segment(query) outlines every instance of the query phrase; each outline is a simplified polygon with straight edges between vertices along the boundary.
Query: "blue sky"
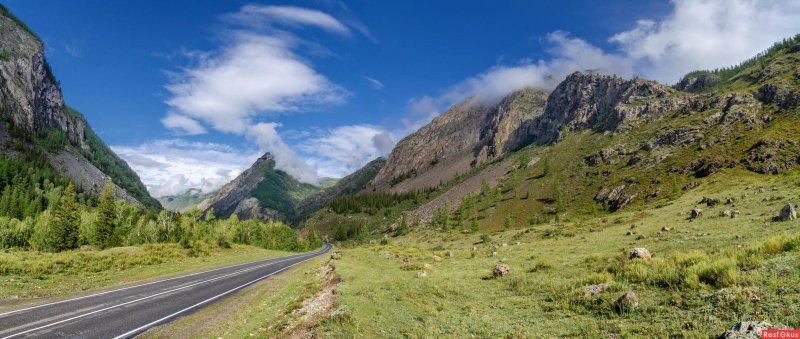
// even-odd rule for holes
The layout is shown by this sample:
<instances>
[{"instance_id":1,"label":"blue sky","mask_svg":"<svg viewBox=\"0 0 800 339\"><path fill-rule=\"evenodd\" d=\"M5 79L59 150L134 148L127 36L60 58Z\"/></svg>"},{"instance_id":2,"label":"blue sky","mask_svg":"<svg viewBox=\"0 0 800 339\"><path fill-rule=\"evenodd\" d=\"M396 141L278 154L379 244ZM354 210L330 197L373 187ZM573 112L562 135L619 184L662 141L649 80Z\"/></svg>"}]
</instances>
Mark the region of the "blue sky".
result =
<instances>
[{"instance_id":1,"label":"blue sky","mask_svg":"<svg viewBox=\"0 0 800 339\"><path fill-rule=\"evenodd\" d=\"M629 77L635 75L672 83L689 70L730 65L751 56L777 40L800 32L800 5L791 1L627 1L621 2L579 1L538 2L532 1L358 1L200 1L0 0L44 39L48 59L60 81L67 103L85 114L91 125L111 147L134 167L154 196L177 193L192 187L213 190L234 177L265 150L275 152L279 167L303 181L312 182L323 176L343 176L378 156L386 154L394 143L454 103L472 94L491 102L522 86L550 89L569 72L588 69Z\"/></svg>"}]
</instances>

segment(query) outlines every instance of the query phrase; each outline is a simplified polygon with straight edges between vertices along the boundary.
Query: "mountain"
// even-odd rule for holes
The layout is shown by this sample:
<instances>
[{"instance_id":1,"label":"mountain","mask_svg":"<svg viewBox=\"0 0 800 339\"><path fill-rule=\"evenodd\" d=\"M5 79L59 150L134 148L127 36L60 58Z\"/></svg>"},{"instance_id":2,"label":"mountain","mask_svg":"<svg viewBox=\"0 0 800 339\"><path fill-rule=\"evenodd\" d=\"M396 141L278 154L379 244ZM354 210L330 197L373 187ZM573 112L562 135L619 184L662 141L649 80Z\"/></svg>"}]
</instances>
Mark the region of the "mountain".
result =
<instances>
[{"instance_id":1,"label":"mountain","mask_svg":"<svg viewBox=\"0 0 800 339\"><path fill-rule=\"evenodd\" d=\"M435 118L427 125L399 141L388 157L388 161L368 187L374 191L391 190L395 192L412 192L436 186L467 172L472 168L509 150L515 149L524 145L527 137L521 129L523 122L530 120L542 113L547 96L546 92L529 89L513 92L495 105L487 105L477 98L470 98L454 106Z\"/></svg>"},{"instance_id":2,"label":"mountain","mask_svg":"<svg viewBox=\"0 0 800 339\"><path fill-rule=\"evenodd\" d=\"M192 188L180 194L164 196L157 198L163 207L168 210L182 212L190 210L197 207L197 205L215 193L215 192L206 193L201 191L200 189Z\"/></svg>"},{"instance_id":3,"label":"mountain","mask_svg":"<svg viewBox=\"0 0 800 339\"><path fill-rule=\"evenodd\" d=\"M482 228L512 227L610 213L623 209L665 205L689 191L724 178L782 174L800 168L800 71L800 39L799 35L782 42L740 65L717 70L690 72L675 87L637 78L626 79L589 72L576 72L568 76L549 94L528 90L512 93L495 106L487 107L472 97L456 105L413 134L400 141L391 153L387 162L370 184L368 191L387 192L408 192L414 197L396 196L393 204L377 204L378 196L352 195L345 208L315 212L313 228L324 234L353 236L359 228L352 223L394 231L404 223L419 227L452 228L475 222ZM359 204L379 207L370 209L359 208Z\"/></svg>"},{"instance_id":4,"label":"mountain","mask_svg":"<svg viewBox=\"0 0 800 339\"><path fill-rule=\"evenodd\" d=\"M377 174L385 164L386 160L382 158L378 158L371 161L355 172L341 179L332 186L321 190L310 195L298 203L296 209L298 218L303 219L323 207L329 202L336 198L348 195L356 194L365 190L370 181L374 179Z\"/></svg>"},{"instance_id":5,"label":"mountain","mask_svg":"<svg viewBox=\"0 0 800 339\"><path fill-rule=\"evenodd\" d=\"M268 152L261 157L249 168L232 181L225 185L212 195L200 203L197 207L205 213L212 209L216 217L226 218L235 214L241 219L257 218L262 219L277 219L287 221L292 221L296 219L295 205L311 194L319 190L319 187L309 184L299 182L284 171L275 169L275 161L272 155Z\"/></svg>"},{"instance_id":6,"label":"mountain","mask_svg":"<svg viewBox=\"0 0 800 339\"><path fill-rule=\"evenodd\" d=\"M92 130L82 114L66 105L58 83L45 58L44 47L41 41L31 30L4 7L0 5L0 115L2 119L0 126L0 152L7 157L17 159L45 159L36 166L51 166L61 174L70 178L82 191L98 194L109 179L116 185L116 196L129 202L151 208L160 208L158 201L151 197L134 171L105 145Z\"/></svg>"}]
</instances>

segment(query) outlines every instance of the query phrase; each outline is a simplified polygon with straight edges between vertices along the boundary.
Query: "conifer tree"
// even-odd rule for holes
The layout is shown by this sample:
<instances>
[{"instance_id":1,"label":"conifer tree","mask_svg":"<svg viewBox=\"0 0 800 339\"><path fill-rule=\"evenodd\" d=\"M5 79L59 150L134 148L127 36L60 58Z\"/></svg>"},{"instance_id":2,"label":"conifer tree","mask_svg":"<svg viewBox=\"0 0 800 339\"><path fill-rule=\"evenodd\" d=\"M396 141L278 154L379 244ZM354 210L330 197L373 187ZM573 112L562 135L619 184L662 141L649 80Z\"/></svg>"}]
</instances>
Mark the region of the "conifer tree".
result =
<instances>
[{"instance_id":1,"label":"conifer tree","mask_svg":"<svg viewBox=\"0 0 800 339\"><path fill-rule=\"evenodd\" d=\"M50 247L55 251L61 251L76 248L78 243L78 236L80 213L77 202L74 186L70 183L65 189L50 225L49 232Z\"/></svg>"},{"instance_id":2,"label":"conifer tree","mask_svg":"<svg viewBox=\"0 0 800 339\"><path fill-rule=\"evenodd\" d=\"M98 201L96 226L94 244L102 248L113 246L113 236L115 227L116 211L116 207L114 195L115 189L113 184L109 179L103 190Z\"/></svg>"}]
</instances>

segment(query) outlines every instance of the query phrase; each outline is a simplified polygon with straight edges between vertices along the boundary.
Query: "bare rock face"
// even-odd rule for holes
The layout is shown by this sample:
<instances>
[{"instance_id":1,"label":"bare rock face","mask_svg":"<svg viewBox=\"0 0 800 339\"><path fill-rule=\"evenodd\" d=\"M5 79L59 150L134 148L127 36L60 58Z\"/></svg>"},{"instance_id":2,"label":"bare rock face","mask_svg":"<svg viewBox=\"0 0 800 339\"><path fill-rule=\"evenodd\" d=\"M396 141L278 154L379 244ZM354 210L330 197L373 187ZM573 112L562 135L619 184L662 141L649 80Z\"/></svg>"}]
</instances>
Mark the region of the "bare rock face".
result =
<instances>
[{"instance_id":1,"label":"bare rock face","mask_svg":"<svg viewBox=\"0 0 800 339\"><path fill-rule=\"evenodd\" d=\"M479 147L476 151L475 166L491 158L500 155L508 151L512 151L529 143L528 136L531 132L526 129L530 127L528 123L539 117L543 113L548 95L546 92L529 89L524 89L512 93L506 97L486 116L481 133Z\"/></svg>"},{"instance_id":2,"label":"bare rock face","mask_svg":"<svg viewBox=\"0 0 800 339\"><path fill-rule=\"evenodd\" d=\"M621 185L613 188L602 188L596 195L594 199L595 201L608 207L612 212L620 209L632 202L635 198L636 194L626 192L626 185Z\"/></svg>"},{"instance_id":3,"label":"bare rock face","mask_svg":"<svg viewBox=\"0 0 800 339\"><path fill-rule=\"evenodd\" d=\"M496 104L487 104L476 98L471 98L455 105L412 134L399 141L388 157L386 164L372 181L368 189L376 190L413 191L437 185L450 180L474 167L506 152L526 145L531 142L526 124L542 114L547 96L546 92L524 89L512 93Z\"/></svg>"},{"instance_id":4,"label":"bare rock face","mask_svg":"<svg viewBox=\"0 0 800 339\"><path fill-rule=\"evenodd\" d=\"M532 140L542 144L558 141L562 136L562 131L575 131L585 129L592 129L598 131L612 131L624 129L624 125L635 125L639 123L660 120L660 113L676 109L688 102L689 95L684 95L668 87L653 81L629 80L596 74L576 72L567 77L550 95L543 115L535 121L535 127L530 129Z\"/></svg>"},{"instance_id":5,"label":"bare rock face","mask_svg":"<svg viewBox=\"0 0 800 339\"><path fill-rule=\"evenodd\" d=\"M23 128L32 133L48 128L57 128L65 132L71 142L83 146L85 122L80 118L67 114L62 93L44 57L44 47L39 40L24 28L20 26L11 18L0 15L0 56L0 91L0 102L5 108L4 113L9 115L16 126Z\"/></svg>"},{"instance_id":6,"label":"bare rock face","mask_svg":"<svg viewBox=\"0 0 800 339\"><path fill-rule=\"evenodd\" d=\"M675 86L675 88L684 91L697 93L714 86L718 84L721 80L719 76L708 71L695 71L697 72L692 72L683 77Z\"/></svg>"},{"instance_id":7,"label":"bare rock face","mask_svg":"<svg viewBox=\"0 0 800 339\"><path fill-rule=\"evenodd\" d=\"M759 141L751 147L748 152L748 156L744 161L747 168L752 171L764 174L780 174L800 165L800 146L795 140L783 140L765 139Z\"/></svg>"},{"instance_id":8,"label":"bare rock face","mask_svg":"<svg viewBox=\"0 0 800 339\"><path fill-rule=\"evenodd\" d=\"M76 186L84 191L98 196L102 191L106 184L110 179L109 177L84 158L67 151L60 151L60 152L49 155L48 159L53 167L72 179ZM131 204L143 207L141 203L115 184L115 198L119 200L123 200Z\"/></svg>"}]
</instances>

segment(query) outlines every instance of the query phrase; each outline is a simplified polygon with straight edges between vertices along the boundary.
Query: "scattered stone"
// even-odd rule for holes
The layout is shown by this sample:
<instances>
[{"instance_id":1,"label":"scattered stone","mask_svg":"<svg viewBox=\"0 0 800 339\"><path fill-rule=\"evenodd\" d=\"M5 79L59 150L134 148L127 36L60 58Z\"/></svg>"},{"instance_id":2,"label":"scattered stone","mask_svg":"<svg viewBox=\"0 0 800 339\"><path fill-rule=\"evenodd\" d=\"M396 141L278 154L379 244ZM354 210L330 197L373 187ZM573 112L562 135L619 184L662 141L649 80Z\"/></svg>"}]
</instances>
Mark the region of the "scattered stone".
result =
<instances>
[{"instance_id":1,"label":"scattered stone","mask_svg":"<svg viewBox=\"0 0 800 339\"><path fill-rule=\"evenodd\" d=\"M720 217L724 217L731 218L733 215L731 211L729 210L722 210L719 215Z\"/></svg>"},{"instance_id":2,"label":"scattered stone","mask_svg":"<svg viewBox=\"0 0 800 339\"><path fill-rule=\"evenodd\" d=\"M714 198L703 198L703 202L709 207L712 207L718 204L719 202L719 200Z\"/></svg>"},{"instance_id":3,"label":"scattered stone","mask_svg":"<svg viewBox=\"0 0 800 339\"><path fill-rule=\"evenodd\" d=\"M635 239L640 240L642 240L647 238L646 235L640 235Z\"/></svg>"},{"instance_id":4,"label":"scattered stone","mask_svg":"<svg viewBox=\"0 0 800 339\"><path fill-rule=\"evenodd\" d=\"M734 199L731 197L727 197L725 201L725 204L729 205L734 203Z\"/></svg>"},{"instance_id":5,"label":"scattered stone","mask_svg":"<svg viewBox=\"0 0 800 339\"><path fill-rule=\"evenodd\" d=\"M449 257L454 257L454 253L453 252L448 250L446 253L446 256Z\"/></svg>"},{"instance_id":6,"label":"scattered stone","mask_svg":"<svg viewBox=\"0 0 800 339\"><path fill-rule=\"evenodd\" d=\"M735 237L735 239L740 239L743 237L741 235L737 234Z\"/></svg>"},{"instance_id":7,"label":"scattered stone","mask_svg":"<svg viewBox=\"0 0 800 339\"><path fill-rule=\"evenodd\" d=\"M695 188L699 186L701 184L698 182L692 182L682 187L682 190L687 191Z\"/></svg>"},{"instance_id":8,"label":"scattered stone","mask_svg":"<svg viewBox=\"0 0 800 339\"><path fill-rule=\"evenodd\" d=\"M639 259L650 260L652 256L650 252L645 248L635 248L630 252L629 259Z\"/></svg>"},{"instance_id":9,"label":"scattered stone","mask_svg":"<svg viewBox=\"0 0 800 339\"><path fill-rule=\"evenodd\" d=\"M670 228L666 226L662 227L661 230L662 232L666 232L670 231Z\"/></svg>"},{"instance_id":10,"label":"scattered stone","mask_svg":"<svg viewBox=\"0 0 800 339\"><path fill-rule=\"evenodd\" d=\"M629 193L625 190L626 186L624 184L613 188L603 188L598 192L594 198L595 201L603 205L608 207L611 212L616 211L626 206L636 198L636 194Z\"/></svg>"},{"instance_id":11,"label":"scattered stone","mask_svg":"<svg viewBox=\"0 0 800 339\"><path fill-rule=\"evenodd\" d=\"M499 264L494 266L492 273L494 278L503 277L511 273L511 269L509 265L505 264Z\"/></svg>"},{"instance_id":12,"label":"scattered stone","mask_svg":"<svg viewBox=\"0 0 800 339\"><path fill-rule=\"evenodd\" d=\"M656 232L655 236L658 237L662 237L663 235L664 234L660 231L658 232Z\"/></svg>"},{"instance_id":13,"label":"scattered stone","mask_svg":"<svg viewBox=\"0 0 800 339\"><path fill-rule=\"evenodd\" d=\"M794 205L790 203L787 203L781 210L777 220L782 221L789 221L797 219L797 214L796 209Z\"/></svg>"},{"instance_id":14,"label":"scattered stone","mask_svg":"<svg viewBox=\"0 0 800 339\"><path fill-rule=\"evenodd\" d=\"M337 260L341 259L341 252L339 251L334 251L331 255L331 259L333 260Z\"/></svg>"},{"instance_id":15,"label":"scattered stone","mask_svg":"<svg viewBox=\"0 0 800 339\"><path fill-rule=\"evenodd\" d=\"M502 247L506 247L509 245L506 243L502 243Z\"/></svg>"},{"instance_id":16,"label":"scattered stone","mask_svg":"<svg viewBox=\"0 0 800 339\"><path fill-rule=\"evenodd\" d=\"M437 262L441 262L442 260L442 258L436 255L434 255L433 258L434 261Z\"/></svg>"},{"instance_id":17,"label":"scattered stone","mask_svg":"<svg viewBox=\"0 0 800 339\"><path fill-rule=\"evenodd\" d=\"M507 258L503 258L499 261L504 262L508 261L508 259Z\"/></svg>"},{"instance_id":18,"label":"scattered stone","mask_svg":"<svg viewBox=\"0 0 800 339\"><path fill-rule=\"evenodd\" d=\"M515 244L516 245L518 246L522 244L521 243L520 241L516 241Z\"/></svg>"},{"instance_id":19,"label":"scattered stone","mask_svg":"<svg viewBox=\"0 0 800 339\"><path fill-rule=\"evenodd\" d=\"M639 306L640 301L637 295L633 292L627 292L620 296L620 298L615 302L616 309L619 313L623 313L631 311L635 309Z\"/></svg>"},{"instance_id":20,"label":"scattered stone","mask_svg":"<svg viewBox=\"0 0 800 339\"><path fill-rule=\"evenodd\" d=\"M785 329L789 329L782 327L773 325L767 322L751 321L744 321L739 323L738 323L723 333L719 338L722 339L751 339L762 338L762 331L766 330Z\"/></svg>"},{"instance_id":21,"label":"scattered stone","mask_svg":"<svg viewBox=\"0 0 800 339\"><path fill-rule=\"evenodd\" d=\"M473 246L471 250L474 252L478 250L478 247L477 246Z\"/></svg>"},{"instance_id":22,"label":"scattered stone","mask_svg":"<svg viewBox=\"0 0 800 339\"><path fill-rule=\"evenodd\" d=\"M426 263L422 266L427 269L431 269L433 266L433 265L429 263Z\"/></svg>"},{"instance_id":23,"label":"scattered stone","mask_svg":"<svg viewBox=\"0 0 800 339\"><path fill-rule=\"evenodd\" d=\"M499 254L495 251L496 252L492 252L491 256L494 257L498 255Z\"/></svg>"},{"instance_id":24,"label":"scattered stone","mask_svg":"<svg viewBox=\"0 0 800 339\"><path fill-rule=\"evenodd\" d=\"M587 287L585 291L586 294L592 296L599 294L606 290L610 285L611 284L605 283L602 283L593 285Z\"/></svg>"},{"instance_id":25,"label":"scattered stone","mask_svg":"<svg viewBox=\"0 0 800 339\"><path fill-rule=\"evenodd\" d=\"M418 271L416 275L418 279L419 278L427 278L427 272L425 271Z\"/></svg>"},{"instance_id":26,"label":"scattered stone","mask_svg":"<svg viewBox=\"0 0 800 339\"><path fill-rule=\"evenodd\" d=\"M629 231L625 233L626 236L630 236L635 234L635 232L631 231Z\"/></svg>"},{"instance_id":27,"label":"scattered stone","mask_svg":"<svg viewBox=\"0 0 800 339\"><path fill-rule=\"evenodd\" d=\"M766 190L762 187L761 187L759 188L758 189L758 193L764 193L765 191Z\"/></svg>"},{"instance_id":28,"label":"scattered stone","mask_svg":"<svg viewBox=\"0 0 800 339\"><path fill-rule=\"evenodd\" d=\"M703 210L701 209L695 208L691 210L691 214L690 217L691 219L695 219L699 218L703 216Z\"/></svg>"}]
</instances>

